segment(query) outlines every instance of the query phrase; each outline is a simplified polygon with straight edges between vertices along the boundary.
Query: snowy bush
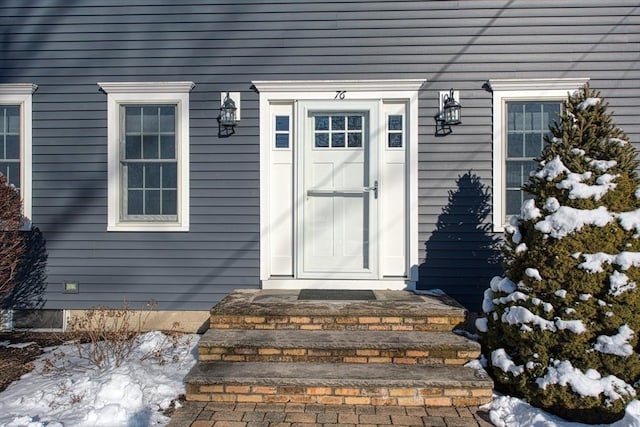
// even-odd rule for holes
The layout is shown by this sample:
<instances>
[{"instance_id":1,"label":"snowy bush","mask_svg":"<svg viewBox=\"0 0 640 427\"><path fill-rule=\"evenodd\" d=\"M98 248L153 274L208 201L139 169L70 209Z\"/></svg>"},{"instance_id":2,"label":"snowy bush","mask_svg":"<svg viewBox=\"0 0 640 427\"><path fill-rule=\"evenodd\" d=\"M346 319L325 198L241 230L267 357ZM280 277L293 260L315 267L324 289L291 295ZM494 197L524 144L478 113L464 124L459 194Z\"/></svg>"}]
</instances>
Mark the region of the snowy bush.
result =
<instances>
[{"instance_id":1,"label":"snowy bush","mask_svg":"<svg viewBox=\"0 0 640 427\"><path fill-rule=\"evenodd\" d=\"M635 152L624 133L612 123L606 104L596 92L586 86L565 100L562 114L551 128L551 134L525 189L533 198L524 203L521 216L512 220L506 231L504 250L505 278L494 278L484 295L483 308L486 317L477 322L490 371L498 388L510 394L525 398L534 405L571 420L592 423L606 423L622 418L626 404L635 398L640 377L640 359L638 353L638 334L640 330L640 217L640 180L635 172L638 165Z\"/></svg>"}]
</instances>

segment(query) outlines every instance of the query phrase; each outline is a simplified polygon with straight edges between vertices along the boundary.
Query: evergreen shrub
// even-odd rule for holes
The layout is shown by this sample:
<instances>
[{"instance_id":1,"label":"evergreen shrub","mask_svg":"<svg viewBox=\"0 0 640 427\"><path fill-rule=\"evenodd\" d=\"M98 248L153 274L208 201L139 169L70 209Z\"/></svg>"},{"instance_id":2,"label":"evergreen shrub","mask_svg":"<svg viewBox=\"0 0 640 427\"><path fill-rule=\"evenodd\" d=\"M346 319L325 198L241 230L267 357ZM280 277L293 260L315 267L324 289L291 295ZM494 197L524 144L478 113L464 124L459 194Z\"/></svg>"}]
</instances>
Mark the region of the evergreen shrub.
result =
<instances>
[{"instance_id":1,"label":"evergreen shrub","mask_svg":"<svg viewBox=\"0 0 640 427\"><path fill-rule=\"evenodd\" d=\"M498 389L567 419L589 423L609 423L622 417L627 403L636 397L640 375L640 359L638 353L638 335L640 328L640 183L637 173L636 152L623 132L613 124L605 101L587 85L564 101L562 113L552 126L537 167L524 188L532 197L524 203L521 215L512 219L506 230L503 254L505 277L494 278L484 295L483 310L486 316L477 321L488 369Z\"/></svg>"}]
</instances>

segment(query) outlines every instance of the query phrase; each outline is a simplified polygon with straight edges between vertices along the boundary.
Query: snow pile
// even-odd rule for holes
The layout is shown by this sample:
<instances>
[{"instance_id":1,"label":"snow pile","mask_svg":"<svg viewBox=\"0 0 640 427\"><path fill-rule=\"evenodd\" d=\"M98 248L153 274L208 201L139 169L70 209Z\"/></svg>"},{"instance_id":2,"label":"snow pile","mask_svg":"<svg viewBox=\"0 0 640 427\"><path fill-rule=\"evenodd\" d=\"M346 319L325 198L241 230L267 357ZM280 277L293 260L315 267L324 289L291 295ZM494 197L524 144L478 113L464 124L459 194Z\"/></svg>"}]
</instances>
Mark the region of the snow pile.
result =
<instances>
[{"instance_id":1,"label":"snow pile","mask_svg":"<svg viewBox=\"0 0 640 427\"><path fill-rule=\"evenodd\" d=\"M197 335L186 335L179 337L176 343L160 332L151 332L140 336L133 352L127 360L118 367L110 366L100 369L85 359L77 357L78 352L75 345L62 346L52 349L38 360L34 371L25 375L0 394L0 426L56 427L69 426L84 426L137 427L165 424L170 420L160 412L169 407L172 401L185 392L183 381L186 374L196 361Z\"/></svg>"},{"instance_id":2,"label":"snow pile","mask_svg":"<svg viewBox=\"0 0 640 427\"><path fill-rule=\"evenodd\" d=\"M533 407L524 401L515 397L494 395L494 400L489 404L481 408L488 410L491 422L497 427L602 427L602 425L597 426L567 421L561 418L547 413L540 409ZM611 427L640 427L640 401L634 400L629 403L626 408L625 415L622 419L607 426Z\"/></svg>"}]
</instances>

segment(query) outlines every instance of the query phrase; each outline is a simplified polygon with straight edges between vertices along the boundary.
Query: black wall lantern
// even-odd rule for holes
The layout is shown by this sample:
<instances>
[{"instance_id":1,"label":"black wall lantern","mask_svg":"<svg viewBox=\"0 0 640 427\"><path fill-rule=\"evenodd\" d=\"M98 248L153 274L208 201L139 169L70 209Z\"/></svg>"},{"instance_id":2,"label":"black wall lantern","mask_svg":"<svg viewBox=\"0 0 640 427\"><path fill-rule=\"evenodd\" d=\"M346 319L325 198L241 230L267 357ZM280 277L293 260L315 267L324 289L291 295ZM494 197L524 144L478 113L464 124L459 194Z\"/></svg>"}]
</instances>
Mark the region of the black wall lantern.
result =
<instances>
[{"instance_id":1,"label":"black wall lantern","mask_svg":"<svg viewBox=\"0 0 640 427\"><path fill-rule=\"evenodd\" d=\"M218 117L219 130L218 135L222 137L227 137L235 133L235 127L240 119L239 99L240 101L239 93L233 93L227 92L221 95L221 102L220 113Z\"/></svg>"},{"instance_id":2,"label":"black wall lantern","mask_svg":"<svg viewBox=\"0 0 640 427\"><path fill-rule=\"evenodd\" d=\"M453 125L457 125L461 123L461 105L457 100L453 88L448 92L440 92L440 108L439 113L435 116L436 126L436 136L443 136L452 133L451 126Z\"/></svg>"}]
</instances>

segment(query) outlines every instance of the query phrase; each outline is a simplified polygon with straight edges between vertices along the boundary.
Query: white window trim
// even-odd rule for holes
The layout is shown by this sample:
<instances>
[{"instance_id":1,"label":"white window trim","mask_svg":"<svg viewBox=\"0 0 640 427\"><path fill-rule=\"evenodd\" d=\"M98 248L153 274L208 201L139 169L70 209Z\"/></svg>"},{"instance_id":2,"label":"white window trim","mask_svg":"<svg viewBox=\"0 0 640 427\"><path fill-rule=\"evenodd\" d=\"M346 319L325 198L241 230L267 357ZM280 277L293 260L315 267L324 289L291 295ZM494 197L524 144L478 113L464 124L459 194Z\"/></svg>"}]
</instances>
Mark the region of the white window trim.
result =
<instances>
[{"instance_id":1,"label":"white window trim","mask_svg":"<svg viewBox=\"0 0 640 427\"><path fill-rule=\"evenodd\" d=\"M488 82L493 94L493 195L492 216L494 232L503 232L506 224L505 193L505 177L506 140L503 126L506 121L505 105L507 101L528 100L567 100L567 95L579 89L588 82L590 78L558 78L556 79L495 79Z\"/></svg>"},{"instance_id":2,"label":"white window trim","mask_svg":"<svg viewBox=\"0 0 640 427\"><path fill-rule=\"evenodd\" d=\"M189 93L195 85L193 82L98 82L98 86L107 94L108 158L108 216L107 231L176 231L180 232L189 231L189 97ZM178 125L176 130L178 147L177 152L178 174L178 201L177 222L120 221L121 201L121 172L119 156L120 145L119 140L119 105L131 103L160 103L173 104L177 105Z\"/></svg>"},{"instance_id":3,"label":"white window trim","mask_svg":"<svg viewBox=\"0 0 640 427\"><path fill-rule=\"evenodd\" d=\"M20 146L21 192L23 216L26 218L25 229L29 229L32 221L32 94L37 90L37 85L30 83L11 83L7 84L0 84L0 104L7 105L20 105L20 131L21 137Z\"/></svg>"},{"instance_id":4,"label":"white window trim","mask_svg":"<svg viewBox=\"0 0 640 427\"><path fill-rule=\"evenodd\" d=\"M406 132L405 148L408 153L407 161L408 177L407 181L408 209L407 234L408 242L407 265L407 281L415 286L418 280L419 251L418 232L418 92L425 83L425 79L385 79L383 80L343 80L253 81L252 84L259 93L260 113L260 201L260 246L261 252L260 277L263 283L270 278L269 263L270 248L269 233L269 197L270 179L269 172L271 139L269 107L272 103L285 102L293 103L298 100L325 100L340 99L340 94L346 94L347 99L370 100L390 100L408 103L408 112L405 118ZM388 283L380 281L380 286L385 289L389 287ZM299 284L294 286L304 286L303 281L298 280ZM373 283L367 283L365 287L371 287Z\"/></svg>"}]
</instances>

